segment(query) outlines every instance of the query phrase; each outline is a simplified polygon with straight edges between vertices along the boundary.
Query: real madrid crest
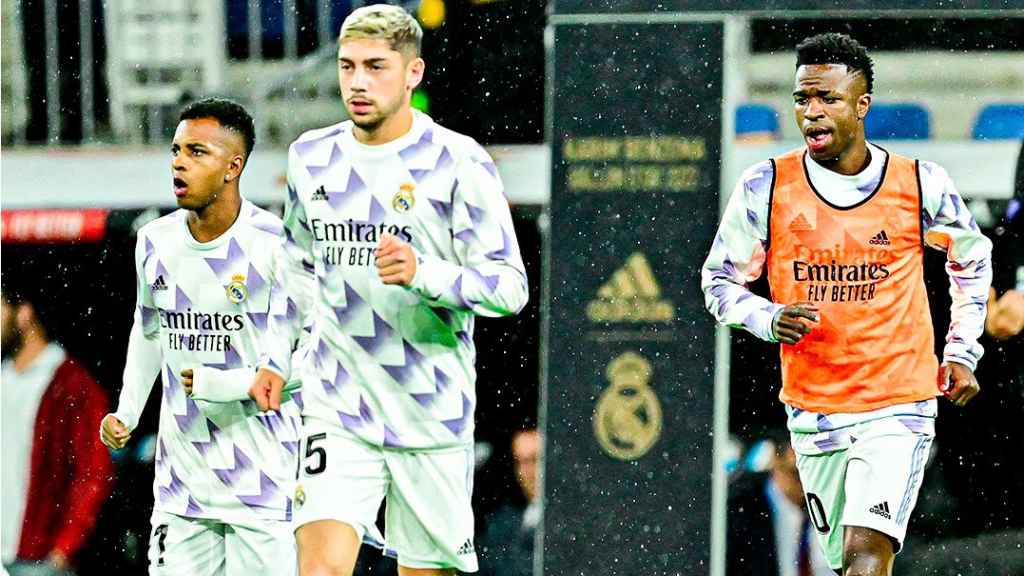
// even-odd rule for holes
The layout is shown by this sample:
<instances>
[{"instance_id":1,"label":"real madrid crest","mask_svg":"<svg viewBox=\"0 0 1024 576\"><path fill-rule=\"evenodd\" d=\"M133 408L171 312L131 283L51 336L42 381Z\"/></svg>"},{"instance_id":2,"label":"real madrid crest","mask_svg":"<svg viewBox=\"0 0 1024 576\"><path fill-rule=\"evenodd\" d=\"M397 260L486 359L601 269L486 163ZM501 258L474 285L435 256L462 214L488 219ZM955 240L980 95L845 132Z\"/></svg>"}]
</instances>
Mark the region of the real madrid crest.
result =
<instances>
[{"instance_id":1,"label":"real madrid crest","mask_svg":"<svg viewBox=\"0 0 1024 576\"><path fill-rule=\"evenodd\" d=\"M294 500L297 508L301 508L305 501L306 497L304 490L301 484L296 485Z\"/></svg>"},{"instance_id":2,"label":"real madrid crest","mask_svg":"<svg viewBox=\"0 0 1024 576\"><path fill-rule=\"evenodd\" d=\"M415 198L413 194L415 186L409 183L405 183L400 186L400 190L395 195L392 200L392 206L395 211L400 212L407 212L413 208L415 204Z\"/></svg>"},{"instance_id":3,"label":"real madrid crest","mask_svg":"<svg viewBox=\"0 0 1024 576\"><path fill-rule=\"evenodd\" d=\"M662 413L660 403L654 391L648 384L652 374L650 363L636 352L626 352L609 363L606 374L611 384L601 395L595 409L593 421L596 438L604 451L611 456L623 460L635 460L647 453L660 437L662 426Z\"/></svg>"},{"instance_id":4,"label":"real madrid crest","mask_svg":"<svg viewBox=\"0 0 1024 576\"><path fill-rule=\"evenodd\" d=\"M240 274L236 274L232 276L232 280L226 287L227 298L234 304L239 304L246 300L248 294L244 275Z\"/></svg>"}]
</instances>

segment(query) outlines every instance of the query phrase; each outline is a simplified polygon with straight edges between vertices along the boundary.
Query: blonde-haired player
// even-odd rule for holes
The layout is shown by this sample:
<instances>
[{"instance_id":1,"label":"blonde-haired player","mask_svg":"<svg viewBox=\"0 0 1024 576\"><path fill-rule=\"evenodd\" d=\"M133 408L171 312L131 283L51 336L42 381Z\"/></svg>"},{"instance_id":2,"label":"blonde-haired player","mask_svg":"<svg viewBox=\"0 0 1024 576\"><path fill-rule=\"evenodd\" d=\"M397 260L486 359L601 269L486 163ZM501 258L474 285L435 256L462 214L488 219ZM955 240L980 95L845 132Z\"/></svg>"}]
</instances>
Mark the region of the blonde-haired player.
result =
<instances>
[{"instance_id":1,"label":"blonde-haired player","mask_svg":"<svg viewBox=\"0 0 1024 576\"><path fill-rule=\"evenodd\" d=\"M411 92L422 81L425 63L419 56L422 33L416 21L400 7L377 5L357 9L345 20L339 36L338 69L342 95L350 120L301 135L289 149L287 232L316 281L310 362L301 368L304 384L303 435L295 520L301 574L352 574L361 539L379 545L397 557L400 575L477 571L471 506L475 391L473 317L517 314L527 300L526 278L507 202L493 161L474 140L441 127L410 107ZM254 385L278 392L293 370L287 350L280 349L266 359ZM374 522L381 502L386 500L385 539L379 534Z\"/></svg>"}]
</instances>

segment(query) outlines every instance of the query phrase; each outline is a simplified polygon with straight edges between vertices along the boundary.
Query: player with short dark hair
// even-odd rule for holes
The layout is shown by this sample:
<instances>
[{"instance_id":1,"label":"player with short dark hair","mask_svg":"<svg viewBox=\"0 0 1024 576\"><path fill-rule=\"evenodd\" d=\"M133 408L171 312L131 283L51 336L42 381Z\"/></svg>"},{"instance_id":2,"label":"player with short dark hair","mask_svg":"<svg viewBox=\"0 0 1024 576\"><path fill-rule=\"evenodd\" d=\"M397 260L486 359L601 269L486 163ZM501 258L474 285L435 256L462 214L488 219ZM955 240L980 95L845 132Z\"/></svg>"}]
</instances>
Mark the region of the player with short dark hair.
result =
<instances>
[{"instance_id":1,"label":"player with short dark hair","mask_svg":"<svg viewBox=\"0 0 1024 576\"><path fill-rule=\"evenodd\" d=\"M889 575L894 555L902 545L934 434L938 395L944 394L959 407L967 403L980 389L973 373L983 351L977 340L983 330L991 273L991 243L981 232L945 170L935 163L910 159L887 151L865 139L864 122L872 102L873 65L864 48L849 36L831 33L811 37L798 44L793 104L805 146L746 169L729 202L701 275L707 307L721 324L744 328L767 341L781 343L783 402L811 517L832 568L859 575ZM923 277L923 253L925 245L946 252L952 302L951 317L941 368L933 353L933 329ZM747 286L767 268L772 302L750 292Z\"/></svg>"},{"instance_id":2,"label":"player with short dark hair","mask_svg":"<svg viewBox=\"0 0 1024 576\"><path fill-rule=\"evenodd\" d=\"M299 432L299 394L283 402L264 400L260 389L250 389L270 316L297 316L304 291L299 289L292 299L272 289L285 269L283 225L279 218L242 198L238 183L254 144L253 120L242 106L225 99L206 99L185 107L171 145L171 176L179 210L141 227L136 244L137 303L117 412L105 416L99 436L111 449L123 448L137 424L157 374L163 387L157 448L149 558L150 574L201 576L227 574L276 575L294 573L296 565L291 523ZM276 344L289 352L298 344L297 331Z\"/></svg>"}]
</instances>

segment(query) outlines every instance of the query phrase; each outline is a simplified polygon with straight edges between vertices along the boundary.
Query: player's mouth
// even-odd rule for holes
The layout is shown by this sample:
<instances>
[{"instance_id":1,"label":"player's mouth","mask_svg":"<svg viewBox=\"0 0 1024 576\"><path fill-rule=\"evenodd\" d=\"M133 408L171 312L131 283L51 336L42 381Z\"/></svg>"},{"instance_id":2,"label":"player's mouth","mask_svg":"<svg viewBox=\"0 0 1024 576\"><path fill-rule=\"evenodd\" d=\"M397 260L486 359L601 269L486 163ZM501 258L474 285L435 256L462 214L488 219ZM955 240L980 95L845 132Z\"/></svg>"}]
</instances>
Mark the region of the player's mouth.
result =
<instances>
[{"instance_id":1,"label":"player's mouth","mask_svg":"<svg viewBox=\"0 0 1024 576\"><path fill-rule=\"evenodd\" d=\"M352 114L368 114L373 106L370 100L359 98L354 98L349 100L349 107Z\"/></svg>"},{"instance_id":2,"label":"player's mouth","mask_svg":"<svg viewBox=\"0 0 1024 576\"><path fill-rule=\"evenodd\" d=\"M174 193L177 198L181 198L187 195L188 191L188 186L186 182L182 179L176 176L173 180L173 187Z\"/></svg>"},{"instance_id":3,"label":"player's mouth","mask_svg":"<svg viewBox=\"0 0 1024 576\"><path fill-rule=\"evenodd\" d=\"M812 127L804 130L805 141L812 152L818 152L828 147L833 142L832 130L824 127Z\"/></svg>"}]
</instances>

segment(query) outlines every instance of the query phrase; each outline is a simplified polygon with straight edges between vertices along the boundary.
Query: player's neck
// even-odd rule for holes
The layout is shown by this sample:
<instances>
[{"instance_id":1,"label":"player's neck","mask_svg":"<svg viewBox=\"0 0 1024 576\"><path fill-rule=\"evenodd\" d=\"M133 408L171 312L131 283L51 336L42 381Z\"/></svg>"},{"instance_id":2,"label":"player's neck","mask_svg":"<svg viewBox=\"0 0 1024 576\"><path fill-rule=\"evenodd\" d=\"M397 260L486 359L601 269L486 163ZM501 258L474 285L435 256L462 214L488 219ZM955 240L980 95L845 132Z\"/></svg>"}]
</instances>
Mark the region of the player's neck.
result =
<instances>
[{"instance_id":1,"label":"player's neck","mask_svg":"<svg viewBox=\"0 0 1024 576\"><path fill-rule=\"evenodd\" d=\"M373 146L386 144L400 138L408 133L412 128L414 118L411 107L407 105L401 108L393 115L389 117L374 129L369 131L356 126L353 131L354 138L362 144Z\"/></svg>"},{"instance_id":2,"label":"player's neck","mask_svg":"<svg viewBox=\"0 0 1024 576\"><path fill-rule=\"evenodd\" d=\"M49 344L48 340L37 330L33 329L25 333L20 347L14 357L14 367L16 372L23 373L28 370Z\"/></svg>"},{"instance_id":3,"label":"player's neck","mask_svg":"<svg viewBox=\"0 0 1024 576\"><path fill-rule=\"evenodd\" d=\"M822 166L832 171L843 175L850 176L857 174L867 168L871 160L871 154L865 140L861 140L852 145L845 153L830 161L822 163Z\"/></svg>"},{"instance_id":4,"label":"player's neck","mask_svg":"<svg viewBox=\"0 0 1024 576\"><path fill-rule=\"evenodd\" d=\"M188 217L188 227L194 239L199 242L203 243L212 241L224 234L234 223L238 218L241 207L241 198L237 191L226 190L212 203L199 211L190 211Z\"/></svg>"}]
</instances>

